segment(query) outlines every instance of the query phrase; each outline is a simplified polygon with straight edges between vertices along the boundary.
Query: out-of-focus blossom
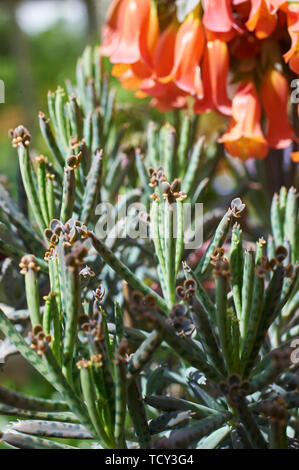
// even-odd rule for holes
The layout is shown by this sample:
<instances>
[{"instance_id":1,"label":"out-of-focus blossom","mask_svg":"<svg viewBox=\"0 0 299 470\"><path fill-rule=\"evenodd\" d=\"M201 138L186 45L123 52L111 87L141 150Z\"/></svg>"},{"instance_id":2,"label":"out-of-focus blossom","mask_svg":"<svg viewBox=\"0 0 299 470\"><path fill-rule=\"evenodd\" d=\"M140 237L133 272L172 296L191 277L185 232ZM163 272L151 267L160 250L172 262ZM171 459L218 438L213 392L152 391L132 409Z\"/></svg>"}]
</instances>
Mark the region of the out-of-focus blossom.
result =
<instances>
[{"instance_id":1,"label":"out-of-focus blossom","mask_svg":"<svg viewBox=\"0 0 299 470\"><path fill-rule=\"evenodd\" d=\"M277 21L277 16L275 10L271 4L270 0L251 0L251 9L250 13L246 26L249 31L254 31L258 39L264 39L268 37L272 34L276 27Z\"/></svg>"},{"instance_id":2,"label":"out-of-focus blossom","mask_svg":"<svg viewBox=\"0 0 299 470\"><path fill-rule=\"evenodd\" d=\"M261 115L261 108L257 92L253 83L249 82L240 86L234 97L232 105L232 117L228 132L224 134L220 140L224 145L227 152L232 156L238 157L244 161L250 158L262 159L266 157L268 150L268 145L262 131L260 123Z\"/></svg>"},{"instance_id":3,"label":"out-of-focus blossom","mask_svg":"<svg viewBox=\"0 0 299 470\"><path fill-rule=\"evenodd\" d=\"M291 158L295 163L299 163L299 151L297 152L295 152L291 153Z\"/></svg>"},{"instance_id":4,"label":"out-of-focus blossom","mask_svg":"<svg viewBox=\"0 0 299 470\"><path fill-rule=\"evenodd\" d=\"M284 55L285 62L289 62L290 68L297 74L299 74L299 4L290 4L288 11L288 29L292 42L290 50Z\"/></svg>"},{"instance_id":5,"label":"out-of-focus blossom","mask_svg":"<svg viewBox=\"0 0 299 470\"><path fill-rule=\"evenodd\" d=\"M287 72L285 62L294 74L299 74L299 2L289 2L285 0L200 0L188 3L188 8L176 8L175 1L161 2L154 0L112 0L103 34L101 54L109 57L113 65L112 74L120 79L123 88L134 90L137 97L152 97L151 104L163 112L187 107L194 103L194 112L198 114L215 111L224 116L232 116L229 129L221 138L231 156L238 156L244 160L251 157L264 158L269 148L286 148L297 138L291 124L289 102L290 98L292 74Z\"/></svg>"},{"instance_id":6,"label":"out-of-focus blossom","mask_svg":"<svg viewBox=\"0 0 299 470\"><path fill-rule=\"evenodd\" d=\"M205 39L204 30L199 17L199 11L197 9L188 15L178 30L175 41L174 60L174 64L168 79L173 81L180 89L192 95L202 94L202 84L199 65L202 58L205 46Z\"/></svg>"},{"instance_id":7,"label":"out-of-focus blossom","mask_svg":"<svg viewBox=\"0 0 299 470\"><path fill-rule=\"evenodd\" d=\"M295 138L295 134L288 120L288 113L289 89L287 80L282 73L272 68L265 76L261 88L261 96L264 109L266 113L268 124L266 138L270 147L279 149L288 147Z\"/></svg>"},{"instance_id":8,"label":"out-of-focus blossom","mask_svg":"<svg viewBox=\"0 0 299 470\"><path fill-rule=\"evenodd\" d=\"M227 86L229 66L229 57L227 44L219 40L215 40L207 43L202 69L203 83L203 97L199 96L195 104L194 109L196 113L200 113L210 111L214 109L225 115L231 115L231 104L227 96Z\"/></svg>"},{"instance_id":9,"label":"out-of-focus blossom","mask_svg":"<svg viewBox=\"0 0 299 470\"><path fill-rule=\"evenodd\" d=\"M206 29L207 33L208 40L219 39L223 41L229 41L235 36L236 32L240 32L242 31L240 27L236 22L233 16L232 7L232 0L204 0L203 2L204 8L203 23Z\"/></svg>"},{"instance_id":10,"label":"out-of-focus blossom","mask_svg":"<svg viewBox=\"0 0 299 470\"><path fill-rule=\"evenodd\" d=\"M114 0L111 5L108 14L108 20L103 30L103 44L101 49L101 53L110 57L110 61L115 64L119 63L132 64L140 60L141 55L140 50L140 31L150 12L150 0Z\"/></svg>"}]
</instances>

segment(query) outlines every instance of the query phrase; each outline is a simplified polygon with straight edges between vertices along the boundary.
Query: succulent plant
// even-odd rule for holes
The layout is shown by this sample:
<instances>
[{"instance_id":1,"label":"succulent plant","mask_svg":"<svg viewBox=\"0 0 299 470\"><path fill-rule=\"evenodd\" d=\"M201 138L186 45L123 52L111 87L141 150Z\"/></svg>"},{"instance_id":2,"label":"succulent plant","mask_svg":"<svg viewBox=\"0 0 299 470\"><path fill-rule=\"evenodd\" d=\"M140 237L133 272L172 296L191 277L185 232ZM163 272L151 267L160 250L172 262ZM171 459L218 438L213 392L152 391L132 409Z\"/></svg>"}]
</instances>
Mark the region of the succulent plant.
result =
<instances>
[{"instance_id":1,"label":"succulent plant","mask_svg":"<svg viewBox=\"0 0 299 470\"><path fill-rule=\"evenodd\" d=\"M77 64L77 85L68 84L69 101L61 88L48 96L50 120L39 114L41 131L50 155L33 158L30 151L30 134L22 125L11 132L12 143L16 147L26 197L20 208L1 185L0 251L7 256L2 268L2 283L12 309L0 310L0 329L8 340L2 357L18 351L57 391L60 398L49 400L28 396L0 387L0 413L25 420L12 422L2 434L1 440L16 448L72 448L63 439L89 440L91 444L105 448L298 448L298 422L299 388L298 361L291 361L293 340L298 336L298 274L299 244L296 229L298 222L298 197L294 188L282 188L280 194L274 196L270 214L272 230L267 242L261 237L255 245L242 235L242 216L246 208L240 197L234 197L225 213L217 213L215 226L210 224L208 213L203 219L206 238L202 248L190 252L184 248L185 229L184 208L187 201L192 208L201 198L222 153L222 146L206 147L202 138L197 140L193 118L184 115L179 131L167 123L160 127L150 123L140 149L121 143L123 132L115 122L114 92L102 70L97 49L88 48ZM118 222L113 229L116 235L98 236L98 216L105 223L105 214L96 213L99 202L109 202ZM123 235L125 225L143 224L147 236L133 239ZM121 217L121 207L132 202L141 202L146 210ZM17 288L22 291L17 300L12 297ZM191 226L198 216L196 210L190 222ZM21 269L21 275L16 272L16 262Z\"/></svg>"}]
</instances>

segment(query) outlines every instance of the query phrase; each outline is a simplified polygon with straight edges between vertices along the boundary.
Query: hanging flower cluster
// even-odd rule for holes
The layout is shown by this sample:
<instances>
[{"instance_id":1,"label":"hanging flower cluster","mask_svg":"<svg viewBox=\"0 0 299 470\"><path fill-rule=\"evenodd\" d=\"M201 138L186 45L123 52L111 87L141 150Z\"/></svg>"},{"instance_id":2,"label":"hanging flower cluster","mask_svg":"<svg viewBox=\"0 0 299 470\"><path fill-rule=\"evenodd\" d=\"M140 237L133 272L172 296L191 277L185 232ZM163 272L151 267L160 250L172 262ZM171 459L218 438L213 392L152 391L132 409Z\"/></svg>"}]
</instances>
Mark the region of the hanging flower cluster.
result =
<instances>
[{"instance_id":1,"label":"hanging flower cluster","mask_svg":"<svg viewBox=\"0 0 299 470\"><path fill-rule=\"evenodd\" d=\"M269 147L279 149L288 147L296 138L294 130L289 120L291 84L299 73L299 1L264 0L112 0L107 20L104 27L101 54L109 57L113 67L113 75L119 77L124 89L135 90L138 97L152 96L152 105L163 111L190 107L190 96L193 97L194 112L198 114L213 111L230 117L229 130L220 138L229 154L245 160L250 157L263 158L267 155Z\"/></svg>"}]
</instances>

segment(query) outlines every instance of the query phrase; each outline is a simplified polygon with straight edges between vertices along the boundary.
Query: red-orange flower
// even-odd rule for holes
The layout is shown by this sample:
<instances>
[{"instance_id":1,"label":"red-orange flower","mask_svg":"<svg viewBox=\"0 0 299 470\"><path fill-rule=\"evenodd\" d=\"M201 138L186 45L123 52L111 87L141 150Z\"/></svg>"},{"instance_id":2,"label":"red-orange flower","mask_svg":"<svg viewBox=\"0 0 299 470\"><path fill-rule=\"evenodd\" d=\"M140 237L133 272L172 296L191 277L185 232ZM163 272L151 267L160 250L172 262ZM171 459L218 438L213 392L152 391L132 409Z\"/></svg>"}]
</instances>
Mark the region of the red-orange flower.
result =
<instances>
[{"instance_id":1,"label":"red-orange flower","mask_svg":"<svg viewBox=\"0 0 299 470\"><path fill-rule=\"evenodd\" d=\"M254 31L258 39L263 39L271 35L276 27L277 21L277 16L274 9L269 0L251 0L251 9L250 13L249 18L246 24L247 29L252 32Z\"/></svg>"},{"instance_id":2,"label":"red-orange flower","mask_svg":"<svg viewBox=\"0 0 299 470\"><path fill-rule=\"evenodd\" d=\"M256 158L260 159L265 158L268 152L268 145L262 131L260 123L261 115L261 109L257 93L254 84L250 82L240 86L233 100L232 107L232 118L228 132L224 134L220 140L224 145L226 150L231 156L240 158L244 161L250 158Z\"/></svg>"},{"instance_id":3,"label":"red-orange flower","mask_svg":"<svg viewBox=\"0 0 299 470\"><path fill-rule=\"evenodd\" d=\"M282 73L272 68L265 76L261 88L261 93L262 101L268 120L268 127L266 135L266 138L270 147L279 149L288 147L295 138L295 134L289 122L287 110L289 98L289 89L287 80Z\"/></svg>"},{"instance_id":4,"label":"red-orange flower","mask_svg":"<svg viewBox=\"0 0 299 470\"><path fill-rule=\"evenodd\" d=\"M299 163L299 151L291 153L291 159L294 161L292 162Z\"/></svg>"},{"instance_id":5,"label":"red-orange flower","mask_svg":"<svg viewBox=\"0 0 299 470\"><path fill-rule=\"evenodd\" d=\"M291 48L284 56L285 61L289 63L291 69L297 74L299 74L299 5L289 5L288 12L288 29L292 42Z\"/></svg>"},{"instance_id":6,"label":"red-orange flower","mask_svg":"<svg viewBox=\"0 0 299 470\"><path fill-rule=\"evenodd\" d=\"M148 18L150 9L150 0L114 0L112 3L108 13L108 20L103 30L103 43L101 47L101 54L106 55L110 57L110 61L114 64L122 63L127 64L132 64L139 61L141 56L140 49L140 33L143 22Z\"/></svg>"},{"instance_id":7,"label":"red-orange flower","mask_svg":"<svg viewBox=\"0 0 299 470\"><path fill-rule=\"evenodd\" d=\"M203 23L207 31L207 36L209 41L216 39L219 39L223 41L230 41L235 35L236 31L241 32L239 25L238 26L233 17L232 6L232 0L203 0L204 8Z\"/></svg>"},{"instance_id":8,"label":"red-orange flower","mask_svg":"<svg viewBox=\"0 0 299 470\"><path fill-rule=\"evenodd\" d=\"M202 67L203 91L203 99L199 95L193 110L197 113L200 113L210 111L214 109L225 115L231 115L231 104L227 96L227 85L229 65L229 58L228 47L226 43L219 40L209 41L207 44Z\"/></svg>"},{"instance_id":9,"label":"red-orange flower","mask_svg":"<svg viewBox=\"0 0 299 470\"><path fill-rule=\"evenodd\" d=\"M181 25L177 33L175 41L174 58L174 62L173 67L169 76L165 80L173 80L177 87L186 92L193 95L202 93L202 84L200 74L200 69L199 65L203 55L205 43L205 37L203 27L197 11L195 10L187 16L185 20Z\"/></svg>"}]
</instances>

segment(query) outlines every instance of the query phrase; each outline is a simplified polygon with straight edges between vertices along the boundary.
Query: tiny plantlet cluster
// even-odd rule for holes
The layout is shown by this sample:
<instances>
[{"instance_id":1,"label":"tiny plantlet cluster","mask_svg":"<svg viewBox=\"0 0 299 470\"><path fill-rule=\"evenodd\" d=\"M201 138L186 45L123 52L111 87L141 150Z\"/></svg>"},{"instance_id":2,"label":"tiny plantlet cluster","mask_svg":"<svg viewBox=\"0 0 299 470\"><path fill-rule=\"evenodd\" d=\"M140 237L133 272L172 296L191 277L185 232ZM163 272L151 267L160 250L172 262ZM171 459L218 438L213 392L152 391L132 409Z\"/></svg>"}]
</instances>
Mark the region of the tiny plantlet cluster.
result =
<instances>
[{"instance_id":1,"label":"tiny plantlet cluster","mask_svg":"<svg viewBox=\"0 0 299 470\"><path fill-rule=\"evenodd\" d=\"M1 283L8 304L0 310L0 329L4 338L1 351L5 362L11 354L19 353L55 390L52 399L29 396L0 386L0 414L15 418L0 434L3 442L16 449L75 449L87 440L90 448L119 449L284 449L299 448L299 386L298 361L292 361L293 341L298 338L299 278L298 195L295 189L283 187L274 197L268 215L271 222L271 233L255 240L244 221L247 210L243 197L247 178L242 169L229 162L240 183L240 194L229 194L224 211L215 207L205 194L223 151L221 144L209 145L196 132L196 118L183 113L177 125L150 123L137 144L126 137L127 127L117 121L124 110L115 105L115 94L103 69L97 48L87 48L77 64L75 84L67 82L67 93L61 88L48 95L48 117L40 112L38 123L47 148L47 155L35 155L29 132L21 125L9 133L18 155L20 174L19 203L15 202L4 186L0 184L0 252L6 256L1 268ZM96 228L99 219L96 208L101 201L112 204L117 215L122 205L141 201L147 212L129 214L112 229L120 236L99 237ZM204 203L203 229L204 240L201 249L187 250L184 244L184 205L186 201L194 208L199 201ZM152 237L132 239L121 236L125 224L143 224ZM259 212L258 190L251 192L249 203Z\"/></svg>"}]
</instances>

